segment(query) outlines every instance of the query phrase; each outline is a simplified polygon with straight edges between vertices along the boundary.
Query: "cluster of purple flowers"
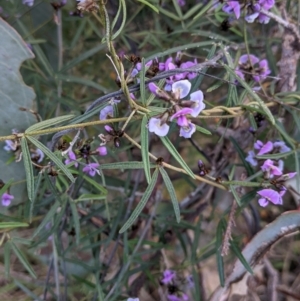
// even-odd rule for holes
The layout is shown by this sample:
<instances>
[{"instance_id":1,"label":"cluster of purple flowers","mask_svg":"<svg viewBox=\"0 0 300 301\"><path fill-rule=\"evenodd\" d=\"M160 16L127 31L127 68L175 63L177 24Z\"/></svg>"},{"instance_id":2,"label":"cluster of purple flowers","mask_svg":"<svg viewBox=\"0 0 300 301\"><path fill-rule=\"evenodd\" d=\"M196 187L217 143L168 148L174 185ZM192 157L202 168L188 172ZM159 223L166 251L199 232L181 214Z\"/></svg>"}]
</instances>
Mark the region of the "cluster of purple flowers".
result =
<instances>
[{"instance_id":1,"label":"cluster of purple flowers","mask_svg":"<svg viewBox=\"0 0 300 301\"><path fill-rule=\"evenodd\" d=\"M83 167L82 171L87 174L88 174L92 177L93 177L97 174L100 174L99 168L100 164L98 163L88 163ZM73 162L74 162L75 169L76 168L78 168L79 164L77 160L77 157L75 153L72 149L70 149L67 154L68 156L64 163L67 165ZM100 156L104 156L107 155L107 149L105 146L101 146L96 149L96 154L97 152ZM88 161L89 161L88 158L90 154L90 151L89 154L83 155L84 158Z\"/></svg>"},{"instance_id":2,"label":"cluster of purple flowers","mask_svg":"<svg viewBox=\"0 0 300 301\"><path fill-rule=\"evenodd\" d=\"M169 57L165 62L160 62L159 65L159 71L163 72L164 71L172 70L177 68L184 69L190 68L194 66L198 63L196 59L193 60L195 61L188 61L182 62L182 53L178 52L174 60L173 57ZM171 91L172 85L174 82L185 79L191 80L197 76L197 73L187 72L177 74L173 75L166 79L166 83L165 90L167 91Z\"/></svg>"},{"instance_id":3,"label":"cluster of purple flowers","mask_svg":"<svg viewBox=\"0 0 300 301\"><path fill-rule=\"evenodd\" d=\"M254 22L257 18L260 23L267 24L269 21L271 19L260 11L263 9L267 11L271 9L274 5L275 4L275 0L249 0L243 1L243 3L240 2L242 1L235 0L237 1L227 1L224 5L222 9L223 9L223 11L229 14L234 13L237 19L239 19L241 14L241 9L245 9L246 13L245 16L245 20L250 23Z\"/></svg>"},{"instance_id":4,"label":"cluster of purple flowers","mask_svg":"<svg viewBox=\"0 0 300 301\"><path fill-rule=\"evenodd\" d=\"M265 143L259 140L254 143L254 150L249 151L245 161L249 162L253 166L258 166L259 164L261 169L264 173L264 178L268 180L273 180L271 182L276 190L269 188L261 190L257 192L260 197L258 201L261 206L263 207L267 206L270 202L276 205L281 205L283 202L282 198L286 192L286 187L282 184L287 180L294 177L297 173L295 172L283 174L284 164L283 160L273 160L269 159L263 160L258 159L257 156L267 155L268 154L285 153L290 151L290 148L286 145L284 141L277 141L273 142L269 141Z\"/></svg>"},{"instance_id":5,"label":"cluster of purple flowers","mask_svg":"<svg viewBox=\"0 0 300 301\"><path fill-rule=\"evenodd\" d=\"M249 55L246 54L241 56L238 63L238 67L235 69L235 73L244 80L248 81L253 80L256 82L259 82L265 79L271 72L268 65L268 60L264 59L260 61L257 57L251 54Z\"/></svg>"},{"instance_id":6,"label":"cluster of purple flowers","mask_svg":"<svg viewBox=\"0 0 300 301\"><path fill-rule=\"evenodd\" d=\"M190 100L182 100L189 94L191 87L191 83L187 80L179 80L181 81L174 82L171 87L172 92L169 94L163 90L153 83L150 83L148 87L150 91L158 97L172 104L172 107L167 109L164 113L159 116L154 117L150 118L148 126L150 132L153 132L157 135L162 137L167 135L169 130L169 125L166 123L169 121L177 120L177 124L180 128L180 136L187 138L190 138L196 130L196 126L188 119L187 115L190 115L196 118L205 107L203 100L203 94L201 90L199 90L190 94Z\"/></svg>"},{"instance_id":7,"label":"cluster of purple flowers","mask_svg":"<svg viewBox=\"0 0 300 301\"><path fill-rule=\"evenodd\" d=\"M198 63L196 59L193 60L195 61L187 61L183 62L182 59L182 53L178 52L175 58L171 57L167 58L164 62L158 62L158 60L152 60L148 61L145 65L146 68L151 68L151 66L157 66L157 71L164 72L162 71L167 71L179 68L181 69L185 69L190 68L194 66ZM171 91L172 88L172 84L177 81L185 79L191 80L197 76L197 73L193 72L185 72L181 73L172 75L166 79L166 84L164 88L167 91ZM135 66L131 73L131 76L134 77L140 72L142 68L142 65L139 61Z\"/></svg>"}]
</instances>

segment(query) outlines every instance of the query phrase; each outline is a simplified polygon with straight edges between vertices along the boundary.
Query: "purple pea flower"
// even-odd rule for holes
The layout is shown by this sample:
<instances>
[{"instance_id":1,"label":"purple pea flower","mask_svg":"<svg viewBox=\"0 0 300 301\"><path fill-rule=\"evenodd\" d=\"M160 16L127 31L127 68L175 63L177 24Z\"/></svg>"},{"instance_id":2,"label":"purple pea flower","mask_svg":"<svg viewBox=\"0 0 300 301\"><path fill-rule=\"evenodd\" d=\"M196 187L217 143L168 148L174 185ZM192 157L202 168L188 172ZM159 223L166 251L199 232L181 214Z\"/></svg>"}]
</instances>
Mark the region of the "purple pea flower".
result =
<instances>
[{"instance_id":1,"label":"purple pea flower","mask_svg":"<svg viewBox=\"0 0 300 301\"><path fill-rule=\"evenodd\" d=\"M186 138L191 138L192 134L196 131L196 126L187 119L186 115L190 114L194 111L190 108L183 108L175 113L175 114L171 116L170 120L172 121L175 118L177 118L177 124L181 127L180 130L180 136Z\"/></svg>"},{"instance_id":2,"label":"purple pea flower","mask_svg":"<svg viewBox=\"0 0 300 301\"><path fill-rule=\"evenodd\" d=\"M136 65L136 69L139 71L141 71L142 67L142 63L138 62ZM145 62L145 67L150 67L152 65L153 61L154 60L152 60L148 61L146 64Z\"/></svg>"},{"instance_id":3,"label":"purple pea flower","mask_svg":"<svg viewBox=\"0 0 300 301\"><path fill-rule=\"evenodd\" d=\"M169 125L165 123L162 124L162 119L153 117L149 119L148 128L150 132L154 132L157 135L163 137L167 135L169 130Z\"/></svg>"},{"instance_id":4,"label":"purple pea flower","mask_svg":"<svg viewBox=\"0 0 300 301\"><path fill-rule=\"evenodd\" d=\"M168 284L171 284L173 279L174 278L176 274L175 271L171 270L168 270L168 269L164 271L163 274L163 280L162 278L161 282L166 285Z\"/></svg>"},{"instance_id":5,"label":"purple pea flower","mask_svg":"<svg viewBox=\"0 0 300 301\"><path fill-rule=\"evenodd\" d=\"M107 106L100 111L99 118L101 120L105 120L109 117L113 117L114 116L113 107L112 105L109 105Z\"/></svg>"},{"instance_id":6,"label":"purple pea flower","mask_svg":"<svg viewBox=\"0 0 300 301\"><path fill-rule=\"evenodd\" d=\"M101 146L97 148L97 152L98 151L100 156L104 156L107 155L107 150L106 146Z\"/></svg>"},{"instance_id":7,"label":"purple pea flower","mask_svg":"<svg viewBox=\"0 0 300 301\"><path fill-rule=\"evenodd\" d=\"M17 145L16 147L16 143L15 143L11 140L5 140L5 144L7 145L4 146L4 150L8 152L12 151L16 151Z\"/></svg>"},{"instance_id":8,"label":"purple pea flower","mask_svg":"<svg viewBox=\"0 0 300 301\"><path fill-rule=\"evenodd\" d=\"M254 157L256 156L253 150L252 150L248 152L248 156L244 159L248 162L253 166L257 166L258 162L256 158Z\"/></svg>"},{"instance_id":9,"label":"purple pea flower","mask_svg":"<svg viewBox=\"0 0 300 301\"><path fill-rule=\"evenodd\" d=\"M240 16L241 7L239 1L229 1L223 6L222 10L225 12L229 14L233 12L234 12L235 15L238 20Z\"/></svg>"},{"instance_id":10,"label":"purple pea flower","mask_svg":"<svg viewBox=\"0 0 300 301\"><path fill-rule=\"evenodd\" d=\"M200 90L191 93L190 98L191 101L195 103L190 107L193 109L193 112L190 113L191 116L196 117L200 114L200 113L205 107L205 105L203 101L204 97L203 96L203 92Z\"/></svg>"},{"instance_id":11,"label":"purple pea flower","mask_svg":"<svg viewBox=\"0 0 300 301\"><path fill-rule=\"evenodd\" d=\"M185 97L189 94L191 87L191 83L187 80L183 80L175 82L172 85L172 91L175 96L176 99L181 99Z\"/></svg>"},{"instance_id":12,"label":"purple pea flower","mask_svg":"<svg viewBox=\"0 0 300 301\"><path fill-rule=\"evenodd\" d=\"M275 0L259 0L259 3L263 9L268 10L270 10L275 4Z\"/></svg>"},{"instance_id":13,"label":"purple pea flower","mask_svg":"<svg viewBox=\"0 0 300 301\"><path fill-rule=\"evenodd\" d=\"M71 163L71 162L75 162L74 165L77 169L78 166L78 162L76 160L76 156L75 154L71 149L68 153L68 159L65 160L65 165L67 165Z\"/></svg>"},{"instance_id":14,"label":"purple pea flower","mask_svg":"<svg viewBox=\"0 0 300 301\"><path fill-rule=\"evenodd\" d=\"M172 115L170 119L171 121L175 118L177 118L177 125L179 125L181 127L187 127L189 124L189 122L186 116L187 115L192 113L194 111L190 108L184 108L178 111L174 114Z\"/></svg>"},{"instance_id":15,"label":"purple pea flower","mask_svg":"<svg viewBox=\"0 0 300 301\"><path fill-rule=\"evenodd\" d=\"M258 61L260 60L255 56L251 54L249 55L245 54L247 55L242 55L239 60L239 66L236 68L235 73L240 77L245 80L253 79L254 81L258 82L266 78L271 72L268 66L268 64L267 60Z\"/></svg>"},{"instance_id":16,"label":"purple pea flower","mask_svg":"<svg viewBox=\"0 0 300 301\"><path fill-rule=\"evenodd\" d=\"M253 146L257 149L259 149L259 151L257 155L263 155L269 153L273 150L273 143L270 141L269 141L265 144L261 145L260 143L260 148L258 148L258 142L262 142L261 141L257 141L257 143Z\"/></svg>"},{"instance_id":17,"label":"purple pea flower","mask_svg":"<svg viewBox=\"0 0 300 301\"><path fill-rule=\"evenodd\" d=\"M184 127L181 127L180 130L180 135L178 136L186 138L191 138L192 134L196 131L196 127L194 123L189 122L188 126Z\"/></svg>"},{"instance_id":18,"label":"purple pea flower","mask_svg":"<svg viewBox=\"0 0 300 301\"><path fill-rule=\"evenodd\" d=\"M282 205L283 203L282 197L285 193L287 191L283 190L280 190L282 191L278 192L272 189L264 189L257 192L261 197L258 201L260 206L265 207L269 204L269 202L273 203L275 205Z\"/></svg>"},{"instance_id":19,"label":"purple pea flower","mask_svg":"<svg viewBox=\"0 0 300 301\"><path fill-rule=\"evenodd\" d=\"M40 149L36 149L35 152L36 153L31 154L31 158L36 159L37 161L37 163L41 163L42 162L44 158L44 154Z\"/></svg>"},{"instance_id":20,"label":"purple pea flower","mask_svg":"<svg viewBox=\"0 0 300 301\"><path fill-rule=\"evenodd\" d=\"M183 6L186 4L185 1L186 0L177 0L178 5L182 7Z\"/></svg>"},{"instance_id":21,"label":"purple pea flower","mask_svg":"<svg viewBox=\"0 0 300 301\"><path fill-rule=\"evenodd\" d=\"M273 178L274 174L275 176L279 176L282 175L283 164L283 161L282 160L281 166L278 166L274 165L274 161L269 159L267 159L261 167L262 171L266 172L268 174L269 178Z\"/></svg>"},{"instance_id":22,"label":"purple pea flower","mask_svg":"<svg viewBox=\"0 0 300 301\"><path fill-rule=\"evenodd\" d=\"M2 196L1 201L3 206L8 207L11 203L11 202L14 198L14 196L8 193L4 193Z\"/></svg>"},{"instance_id":23,"label":"purple pea flower","mask_svg":"<svg viewBox=\"0 0 300 301\"><path fill-rule=\"evenodd\" d=\"M288 146L287 147L284 141L277 141L273 143L274 148L279 149L279 153L283 153L288 152L291 150Z\"/></svg>"},{"instance_id":24,"label":"purple pea flower","mask_svg":"<svg viewBox=\"0 0 300 301\"><path fill-rule=\"evenodd\" d=\"M83 169L83 172L90 175L92 177L94 177L96 174L96 172L99 176L100 172L97 168L99 167L99 164L97 163L91 163L87 164Z\"/></svg>"},{"instance_id":25,"label":"purple pea flower","mask_svg":"<svg viewBox=\"0 0 300 301\"><path fill-rule=\"evenodd\" d=\"M258 73L257 75L253 75L253 77L254 81L258 82L264 80L271 72L268 66L268 63L266 59L263 60L259 62Z\"/></svg>"},{"instance_id":26,"label":"purple pea flower","mask_svg":"<svg viewBox=\"0 0 300 301\"><path fill-rule=\"evenodd\" d=\"M176 294L168 294L167 297L169 301L186 301L188 300L188 296L184 293L180 292Z\"/></svg>"},{"instance_id":27,"label":"purple pea flower","mask_svg":"<svg viewBox=\"0 0 300 301\"><path fill-rule=\"evenodd\" d=\"M284 182L296 176L297 172L292 172L290 173L284 174L280 176L280 177L275 180L278 182Z\"/></svg>"}]
</instances>

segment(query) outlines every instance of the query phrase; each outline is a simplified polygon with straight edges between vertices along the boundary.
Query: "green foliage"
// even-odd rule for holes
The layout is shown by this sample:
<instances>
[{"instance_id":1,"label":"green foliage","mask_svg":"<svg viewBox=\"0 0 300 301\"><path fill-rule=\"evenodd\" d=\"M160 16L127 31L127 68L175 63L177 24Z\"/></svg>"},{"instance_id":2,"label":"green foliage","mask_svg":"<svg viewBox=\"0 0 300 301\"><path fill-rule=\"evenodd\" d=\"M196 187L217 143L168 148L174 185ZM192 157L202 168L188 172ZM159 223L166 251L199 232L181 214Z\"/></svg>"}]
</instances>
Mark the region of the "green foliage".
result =
<instances>
[{"instance_id":1,"label":"green foliage","mask_svg":"<svg viewBox=\"0 0 300 301\"><path fill-rule=\"evenodd\" d=\"M292 31L300 11L292 1L286 1L287 18L281 19L281 10L276 7L272 10L270 24L246 23L242 15L237 21L223 11L219 2L186 0L183 6L176 0L168 1L144 0L97 1L98 11L83 11L83 17L71 16L70 11L76 12L75 4L70 1L63 7L45 0L35 1L32 7L27 7L19 0L1 2L4 20L0 19L1 58L0 79L0 141L12 141L17 149L8 153L0 145L0 196L7 192L15 197L10 206L0 205L0 245L3 249L4 288L0 289L13 300L30 298L36 300L126 300L130 298L167 300L171 286L159 284L166 269L175 270L178 277L172 284L180 292L188 293L189 300L204 300L213 291L210 301L220 301L248 270L251 274L262 253L276 266L282 253L286 255L287 242L280 246L279 239L299 229L299 215L296 210L299 190L299 176L287 182L269 177L260 167L266 159L273 160L276 167L285 162L284 173L299 171L299 92L281 89L283 74L276 59L284 54L285 36L272 36L278 21L283 26L292 19L288 30ZM196 131L189 140L179 136L177 124L169 118L184 106L170 90L168 99L149 93L148 84L153 81L163 91L176 75L182 76L181 62L196 62L185 76L191 81L190 94L200 89L204 94L205 109L196 117L186 116L195 125ZM251 65L243 80L236 72L241 55L254 54L260 59L267 58L272 74L260 83L248 79L255 68ZM283 140L291 150L256 155L257 166L252 166L247 157L257 139L263 142ZM283 186L291 189L284 197L282 206L261 208L257 204L259 189L280 190ZM171 128L166 137L160 137L148 130L151 117L162 118ZM98 120L99 113L112 108L106 120ZM193 275L194 288L187 288L187 275ZM299 237L294 236L290 249L294 254ZM174 65L162 66L170 56ZM107 155L100 154L99 146L107 148ZM96 170L86 170L88 164L94 164ZM212 286L209 291L205 284L206 277ZM37 157L38 151L42 151L46 158ZM135 69L137 75L133 78L130 73ZM231 26L225 30L226 20ZM13 128L19 131L11 136ZM267 253L273 245L272 254Z\"/></svg>"}]
</instances>

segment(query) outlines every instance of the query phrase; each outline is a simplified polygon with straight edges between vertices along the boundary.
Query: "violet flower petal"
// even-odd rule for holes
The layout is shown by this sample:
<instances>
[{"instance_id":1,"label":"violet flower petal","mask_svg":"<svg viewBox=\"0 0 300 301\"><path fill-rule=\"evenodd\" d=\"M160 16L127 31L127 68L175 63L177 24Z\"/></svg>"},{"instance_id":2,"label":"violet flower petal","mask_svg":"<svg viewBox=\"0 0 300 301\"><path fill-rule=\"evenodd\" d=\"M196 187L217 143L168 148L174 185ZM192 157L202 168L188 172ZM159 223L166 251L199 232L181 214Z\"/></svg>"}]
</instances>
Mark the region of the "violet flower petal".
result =
<instances>
[{"instance_id":1,"label":"violet flower petal","mask_svg":"<svg viewBox=\"0 0 300 301\"><path fill-rule=\"evenodd\" d=\"M263 155L268 153L272 151L273 149L273 143L270 141L267 142L267 143L262 146L258 154L256 155Z\"/></svg>"},{"instance_id":2,"label":"violet flower petal","mask_svg":"<svg viewBox=\"0 0 300 301\"><path fill-rule=\"evenodd\" d=\"M179 98L181 99L185 97L189 94L191 87L191 83L187 80L180 80L182 81L178 81L172 84L172 91L176 96L177 92L179 94Z\"/></svg>"},{"instance_id":3,"label":"violet flower petal","mask_svg":"<svg viewBox=\"0 0 300 301\"><path fill-rule=\"evenodd\" d=\"M191 138L192 134L196 131L196 126L192 123L190 122L188 126L189 127L181 127L180 130L180 137L189 138Z\"/></svg>"},{"instance_id":4,"label":"violet flower petal","mask_svg":"<svg viewBox=\"0 0 300 301\"><path fill-rule=\"evenodd\" d=\"M191 116L196 117L198 116L203 109L205 109L205 104L203 101L204 95L203 97L203 92L200 90L193 92L190 96L190 100L194 102L195 104L192 106L193 112L190 113Z\"/></svg>"},{"instance_id":5,"label":"violet flower petal","mask_svg":"<svg viewBox=\"0 0 300 301\"><path fill-rule=\"evenodd\" d=\"M165 123L162 126L161 123L161 119L153 117L149 120L148 128L150 132L154 132L157 135L163 137L167 135L169 130L169 125Z\"/></svg>"}]
</instances>

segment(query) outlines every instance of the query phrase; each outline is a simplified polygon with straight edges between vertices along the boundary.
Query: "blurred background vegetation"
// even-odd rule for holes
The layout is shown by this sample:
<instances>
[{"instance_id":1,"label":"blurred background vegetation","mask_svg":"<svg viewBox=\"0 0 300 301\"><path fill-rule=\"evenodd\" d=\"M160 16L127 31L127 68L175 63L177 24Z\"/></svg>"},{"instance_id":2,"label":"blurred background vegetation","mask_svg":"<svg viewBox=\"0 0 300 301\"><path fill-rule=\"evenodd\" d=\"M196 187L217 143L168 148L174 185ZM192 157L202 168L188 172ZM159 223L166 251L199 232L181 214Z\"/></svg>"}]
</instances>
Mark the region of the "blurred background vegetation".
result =
<instances>
[{"instance_id":1,"label":"blurred background vegetation","mask_svg":"<svg viewBox=\"0 0 300 301\"><path fill-rule=\"evenodd\" d=\"M247 187L241 191L241 206L237 210L231 230L231 249L226 257L219 254L233 200L231 194L173 171L169 173L180 204L182 219L180 223L176 222L169 195L161 179L157 183L154 194L133 226L123 234L118 233L132 209L140 200L147 186L143 170L103 170L103 174L94 178L79 174L74 187L60 174L54 186L50 174L39 175L36 168L35 175L39 184L34 205L29 202L25 193L8 209L0 213L2 221L27 221L32 216L32 222L29 227L1 231L3 236L0 266L0 300L125 300L129 297L139 297L141 301L166 300L167 288L159 283L165 269L177 270L180 279L178 287L189 295L190 300L209 300L209 297L231 272L233 264L238 257L247 269L251 269L240 252L254 235L284 212L297 209L299 198L295 193L288 194L283 206L258 207L254 190ZM272 113L280 123L277 127L264 126L255 137L248 131L250 124L247 114L236 118L216 117L201 120L200 125L212 132L211 136L198 132L189 140L183 140L172 132L170 138L178 151L195 174L199 173L197 163L201 158L216 177L227 180L233 173L238 180L245 174L243 159L255 140L280 139L288 137L294 141L299 141L299 107L300 67L296 81L297 91L283 94L276 90L278 68L284 31L273 19L265 25L230 19L214 1L200 1L188 0L181 8L176 1L136 1L126 0L127 18L122 31L113 43L119 57L135 55L145 58L159 56L160 62L169 57L161 53L176 47L183 52L184 59L202 62L226 45L235 67L240 56L248 52L262 59L267 57L272 74L262 86L267 95L276 98L283 105L272 107ZM97 14L83 13L82 17L76 15L76 1L68 0L65 6L58 8L55 1L36 0L31 8L22 4L21 0L0 1L1 17L17 30L36 58L24 61L21 70L24 82L34 89L36 96L33 109L44 120L68 114L81 115L94 100L105 94L119 90L116 73L107 55L107 45L104 41L105 31ZM269 246L260 253L269 251L268 256L257 265L253 276L248 276L247 285L239 281L229 300L300 300L300 252L299 233L282 238L274 247ZM207 108L218 106L235 107L245 102L244 90L226 82L235 80L222 67L208 68L207 76L199 75L192 84L204 92ZM142 160L140 151L125 139L121 139L121 148L110 146L108 157L98 159L100 164ZM280 14L283 5L291 21L299 26L299 1L276 1L274 12ZM176 166L175 162L156 136L151 136L150 149L152 153ZM119 0L107 0L106 7L111 21L118 14ZM299 168L299 156L297 152L285 160L287 172ZM85 139L96 137L103 131L103 126L89 126L84 131ZM140 119L130 123L127 130L134 139L140 135ZM126 102L123 98L118 107L120 118L131 114ZM40 136L41 143L49 145L52 135ZM116 30L122 25L122 13L116 21ZM193 288L187 288L188 277L193 279ZM131 63L124 58L123 63L129 70ZM277 299L269 292L275 287ZM291 185L296 191L298 178ZM97 114L88 120L99 120ZM281 125L285 135L277 130ZM91 145L100 144L97 138ZM177 48L171 53L175 57Z\"/></svg>"}]
</instances>

